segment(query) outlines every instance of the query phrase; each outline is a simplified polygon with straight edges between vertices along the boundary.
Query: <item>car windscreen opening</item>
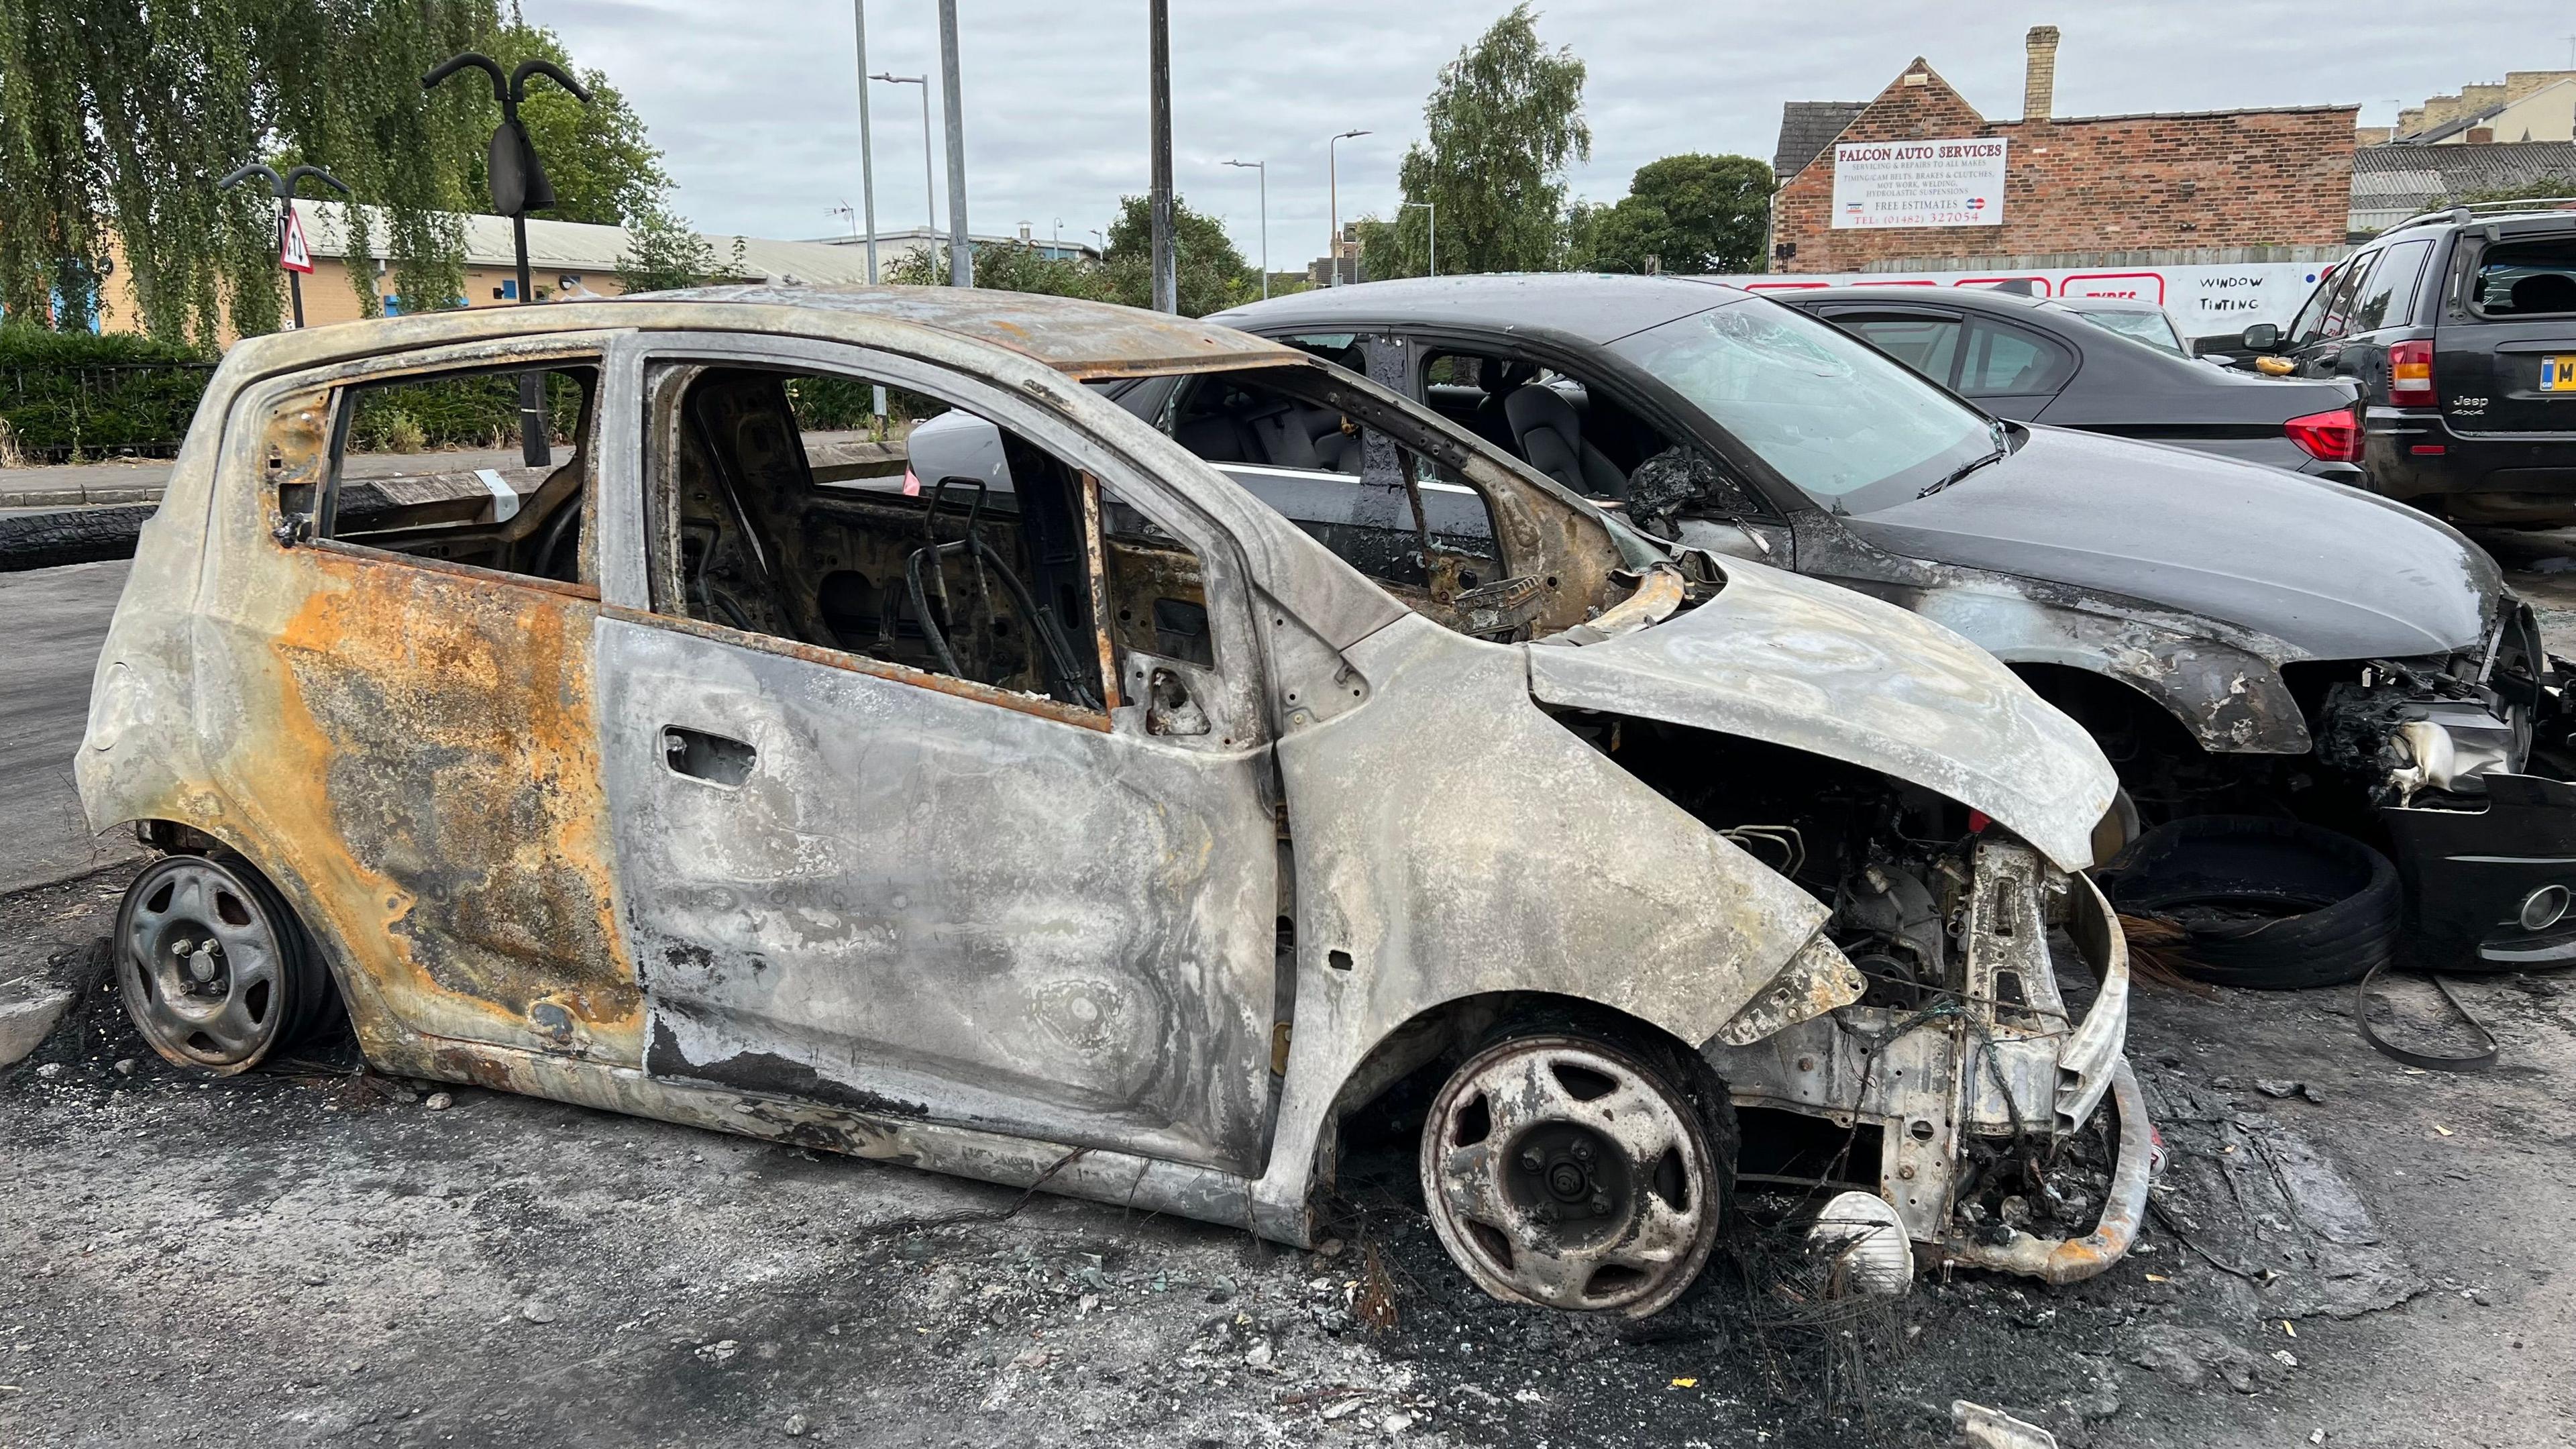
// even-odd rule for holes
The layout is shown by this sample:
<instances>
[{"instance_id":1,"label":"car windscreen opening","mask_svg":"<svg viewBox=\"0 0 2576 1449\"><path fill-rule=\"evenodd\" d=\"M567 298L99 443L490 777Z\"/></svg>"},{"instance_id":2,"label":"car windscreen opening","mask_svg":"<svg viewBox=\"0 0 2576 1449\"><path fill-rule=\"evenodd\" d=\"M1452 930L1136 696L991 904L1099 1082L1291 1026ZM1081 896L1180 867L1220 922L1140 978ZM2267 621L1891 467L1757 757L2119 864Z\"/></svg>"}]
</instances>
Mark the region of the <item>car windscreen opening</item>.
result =
<instances>
[{"instance_id":1,"label":"car windscreen opening","mask_svg":"<svg viewBox=\"0 0 2576 1449\"><path fill-rule=\"evenodd\" d=\"M1654 326L1610 344L1611 349L1671 387L1797 488L1823 504L1856 514L1911 500L1997 448L1992 421L1896 361L1833 327L1784 306L1757 299L1725 305Z\"/></svg>"}]
</instances>

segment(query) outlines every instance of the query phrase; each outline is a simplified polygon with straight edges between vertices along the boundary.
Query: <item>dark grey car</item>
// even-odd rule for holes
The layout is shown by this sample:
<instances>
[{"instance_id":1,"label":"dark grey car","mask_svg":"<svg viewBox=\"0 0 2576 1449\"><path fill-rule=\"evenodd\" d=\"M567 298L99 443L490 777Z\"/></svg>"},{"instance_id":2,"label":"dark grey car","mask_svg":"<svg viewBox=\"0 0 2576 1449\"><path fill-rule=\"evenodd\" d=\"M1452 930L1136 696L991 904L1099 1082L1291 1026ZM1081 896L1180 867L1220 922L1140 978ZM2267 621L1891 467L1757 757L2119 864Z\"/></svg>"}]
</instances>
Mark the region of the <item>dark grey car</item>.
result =
<instances>
[{"instance_id":1,"label":"dark grey car","mask_svg":"<svg viewBox=\"0 0 2576 1449\"><path fill-rule=\"evenodd\" d=\"M1774 294L1777 299L1852 332L1996 416L2185 447L2357 484L2363 477L2354 387L2339 380L2270 378L2209 365L2118 333L2063 304L1979 289L1869 286L1821 288Z\"/></svg>"},{"instance_id":2,"label":"dark grey car","mask_svg":"<svg viewBox=\"0 0 2576 1449\"><path fill-rule=\"evenodd\" d=\"M1411 280L1311 292L1236 309L1213 319L1324 353L1423 400L1656 532L1877 594L1938 620L1991 651L2091 729L2119 768L2138 820L2265 811L2332 825L2388 851L2406 881L2412 954L2447 967L2576 962L2576 795L2556 663L2487 555L2448 526L2370 493L2271 467L2081 431L1998 419L1803 311L1720 285L1678 278L1524 275ZM1121 401L1177 430L1188 422L1153 397Z\"/></svg>"}]
</instances>

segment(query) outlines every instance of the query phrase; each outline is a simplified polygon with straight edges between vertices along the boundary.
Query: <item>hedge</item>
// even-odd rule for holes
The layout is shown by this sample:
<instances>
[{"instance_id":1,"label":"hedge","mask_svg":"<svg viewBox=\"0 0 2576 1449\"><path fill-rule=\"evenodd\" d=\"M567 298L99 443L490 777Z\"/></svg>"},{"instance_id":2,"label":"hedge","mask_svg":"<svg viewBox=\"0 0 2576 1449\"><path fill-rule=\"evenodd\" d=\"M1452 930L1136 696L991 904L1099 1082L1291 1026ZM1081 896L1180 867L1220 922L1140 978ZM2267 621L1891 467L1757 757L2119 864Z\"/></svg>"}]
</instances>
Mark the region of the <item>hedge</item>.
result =
<instances>
[{"instance_id":1,"label":"hedge","mask_svg":"<svg viewBox=\"0 0 2576 1449\"><path fill-rule=\"evenodd\" d=\"M176 453L214 365L193 349L126 334L59 333L22 325L0 325L0 427L0 461L61 462L79 457Z\"/></svg>"},{"instance_id":2,"label":"hedge","mask_svg":"<svg viewBox=\"0 0 2576 1449\"><path fill-rule=\"evenodd\" d=\"M216 364L191 349L127 334L60 333L9 324L0 333L0 463L44 464L102 457L175 455ZM405 452L453 448L505 448L516 443L519 423L516 374L490 374L432 382L389 385L363 394L349 434L352 451ZM807 377L791 382L790 394L801 425L809 429L848 429L869 426L870 385L845 378ZM580 391L568 377L550 377L548 411L557 442L566 440L578 422ZM891 409L899 422L922 408L923 401L890 389Z\"/></svg>"}]
</instances>

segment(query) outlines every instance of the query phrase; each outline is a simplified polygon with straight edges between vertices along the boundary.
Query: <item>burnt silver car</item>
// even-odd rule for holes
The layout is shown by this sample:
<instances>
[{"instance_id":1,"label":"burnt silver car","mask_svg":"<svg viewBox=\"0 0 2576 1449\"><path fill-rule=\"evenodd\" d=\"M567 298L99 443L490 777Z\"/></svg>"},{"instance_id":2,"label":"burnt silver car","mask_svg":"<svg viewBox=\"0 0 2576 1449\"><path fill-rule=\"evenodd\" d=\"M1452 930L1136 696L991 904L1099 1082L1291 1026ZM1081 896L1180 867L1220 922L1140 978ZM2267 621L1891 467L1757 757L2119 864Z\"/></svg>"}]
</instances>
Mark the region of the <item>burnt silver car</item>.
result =
<instances>
[{"instance_id":1,"label":"burnt silver car","mask_svg":"<svg viewBox=\"0 0 2576 1449\"><path fill-rule=\"evenodd\" d=\"M1856 339L1791 307L1713 283L1675 278L1544 275L1406 280L1298 294L1225 313L1229 324L1315 349L1415 397L1649 529L1688 544L1863 590L1933 618L1986 648L2089 727L2121 770L2129 822L2251 812L2311 821L2385 851L2404 880L2406 917L2368 945L2447 971L2576 963L2576 762L2562 668L2489 556L2453 529L2397 502L2281 469L1992 415Z\"/></svg>"},{"instance_id":2,"label":"burnt silver car","mask_svg":"<svg viewBox=\"0 0 2576 1449\"><path fill-rule=\"evenodd\" d=\"M156 1051L216 1073L252 1068L340 1002L374 1065L1207 1219L1307 1244L1334 1181L1339 1123L1407 1078L1438 1085L1420 1164L1433 1219L1465 1270L1496 1295L1565 1309L1645 1314L1673 1300L1704 1265L1739 1172L1857 1186L1911 1239L1960 1260L2070 1279L2118 1256L2144 1203L2150 1134L2123 1059L2127 956L2086 867L2114 777L2083 732L1980 652L1940 627L1859 594L1649 539L1412 403L1292 348L1222 328L1078 302L971 291L729 290L352 324L242 342L213 379L104 647L78 779L96 825L133 822L162 853L128 892L114 938L125 1003ZM1408 520L1320 539L1104 395L1140 383L1180 388L1278 437L1345 439L1359 459L1346 509ZM356 479L344 463L413 409L512 389L537 372L571 454L553 468ZM879 387L896 419L966 415L997 440L999 476L933 473L859 422ZM2080 1222L1995 1218L2002 1195L2085 1206ZM2045 1200L2023 1174L2092 1173ZM1434 527L1429 497L1477 526Z\"/></svg>"}]
</instances>

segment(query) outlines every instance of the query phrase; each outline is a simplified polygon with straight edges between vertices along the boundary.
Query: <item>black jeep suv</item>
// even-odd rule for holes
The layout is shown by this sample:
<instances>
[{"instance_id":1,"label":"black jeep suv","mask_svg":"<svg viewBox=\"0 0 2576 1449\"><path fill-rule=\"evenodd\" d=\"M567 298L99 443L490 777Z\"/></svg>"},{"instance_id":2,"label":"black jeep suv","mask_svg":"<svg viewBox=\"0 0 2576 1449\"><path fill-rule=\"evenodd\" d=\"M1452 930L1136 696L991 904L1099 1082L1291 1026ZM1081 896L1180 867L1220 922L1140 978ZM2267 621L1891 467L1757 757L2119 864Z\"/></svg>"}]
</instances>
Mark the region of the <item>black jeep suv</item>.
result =
<instances>
[{"instance_id":1,"label":"black jeep suv","mask_svg":"<svg viewBox=\"0 0 2576 1449\"><path fill-rule=\"evenodd\" d=\"M2553 525L2576 522L2576 214L2520 201L2460 207L2417 217L2384 231L2324 277L2285 333L2267 323L2246 329L2245 348L2284 357L2301 376L2346 378L2359 385L2365 425L2363 464L2372 490L2462 522Z\"/></svg>"}]
</instances>

